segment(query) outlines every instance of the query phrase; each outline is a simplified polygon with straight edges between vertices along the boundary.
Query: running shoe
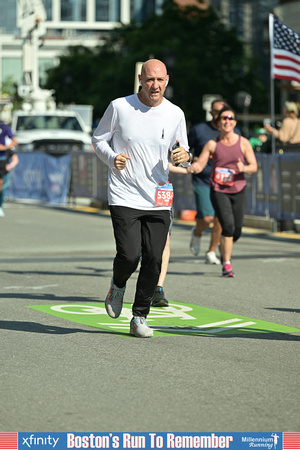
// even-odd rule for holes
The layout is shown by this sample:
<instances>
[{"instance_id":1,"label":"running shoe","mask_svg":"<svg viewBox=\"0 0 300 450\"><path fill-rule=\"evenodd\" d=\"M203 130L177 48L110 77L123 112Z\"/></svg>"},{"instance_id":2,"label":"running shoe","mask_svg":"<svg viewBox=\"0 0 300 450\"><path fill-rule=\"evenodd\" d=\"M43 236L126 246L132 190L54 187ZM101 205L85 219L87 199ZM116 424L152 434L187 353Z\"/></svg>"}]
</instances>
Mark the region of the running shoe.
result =
<instances>
[{"instance_id":1,"label":"running shoe","mask_svg":"<svg viewBox=\"0 0 300 450\"><path fill-rule=\"evenodd\" d=\"M206 253L206 264L211 264L220 265L220 259L217 257L215 252L213 251Z\"/></svg>"},{"instance_id":2,"label":"running shoe","mask_svg":"<svg viewBox=\"0 0 300 450\"><path fill-rule=\"evenodd\" d=\"M4 217L5 215L5 214L2 207L0 207L0 217Z\"/></svg>"},{"instance_id":3,"label":"running shoe","mask_svg":"<svg viewBox=\"0 0 300 450\"><path fill-rule=\"evenodd\" d=\"M228 277L230 278L235 276L232 270L232 266L231 263L228 263L223 265L222 274L223 277Z\"/></svg>"},{"instance_id":4,"label":"running shoe","mask_svg":"<svg viewBox=\"0 0 300 450\"><path fill-rule=\"evenodd\" d=\"M145 338L152 337L153 335L153 331L148 325L145 317L137 316L133 316L133 317L130 323L130 334L136 336L136 337Z\"/></svg>"},{"instance_id":5,"label":"running shoe","mask_svg":"<svg viewBox=\"0 0 300 450\"><path fill-rule=\"evenodd\" d=\"M157 286L155 290L154 294L151 301L151 306L156 307L168 307L168 301L166 298L162 287L158 286Z\"/></svg>"},{"instance_id":6,"label":"running shoe","mask_svg":"<svg viewBox=\"0 0 300 450\"><path fill-rule=\"evenodd\" d=\"M118 318L120 315L122 310L123 304L123 299L126 287L126 285L122 288L118 288L113 282L113 280L111 280L111 286L106 298L105 303L105 307L108 315L113 318Z\"/></svg>"},{"instance_id":7,"label":"running shoe","mask_svg":"<svg viewBox=\"0 0 300 450\"><path fill-rule=\"evenodd\" d=\"M200 239L202 238L194 235L195 227L193 227L191 232L190 249L191 253L195 255L196 257L200 252Z\"/></svg>"}]
</instances>

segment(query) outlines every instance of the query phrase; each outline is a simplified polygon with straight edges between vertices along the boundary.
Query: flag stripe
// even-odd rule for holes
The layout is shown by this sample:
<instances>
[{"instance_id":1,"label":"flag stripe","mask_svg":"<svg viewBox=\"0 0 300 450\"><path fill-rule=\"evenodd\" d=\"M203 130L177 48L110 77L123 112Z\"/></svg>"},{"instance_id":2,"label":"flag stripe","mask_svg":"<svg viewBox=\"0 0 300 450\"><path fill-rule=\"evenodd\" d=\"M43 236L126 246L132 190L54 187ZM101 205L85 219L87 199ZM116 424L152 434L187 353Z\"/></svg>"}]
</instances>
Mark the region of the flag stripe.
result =
<instances>
[{"instance_id":1,"label":"flag stripe","mask_svg":"<svg viewBox=\"0 0 300 450\"><path fill-rule=\"evenodd\" d=\"M276 65L278 64L274 65L274 68L279 70L276 70L277 72L281 70L283 70L283 71L287 69L286 66ZM300 74L300 70L292 67L289 67L289 71L294 71L296 76L299 74Z\"/></svg>"},{"instance_id":2,"label":"flag stripe","mask_svg":"<svg viewBox=\"0 0 300 450\"><path fill-rule=\"evenodd\" d=\"M274 52L274 58L279 59L281 59L294 62L296 64L300 64L300 57L298 57L295 55L288 54L287 52L284 52L277 49L275 49Z\"/></svg>"},{"instance_id":3,"label":"flag stripe","mask_svg":"<svg viewBox=\"0 0 300 450\"><path fill-rule=\"evenodd\" d=\"M280 79L282 76L282 79L290 79L291 81L296 80L294 81L299 81L300 77L300 74L294 73L292 71L284 69L276 69L274 68L273 74L275 78Z\"/></svg>"},{"instance_id":4,"label":"flag stripe","mask_svg":"<svg viewBox=\"0 0 300 450\"><path fill-rule=\"evenodd\" d=\"M290 67L299 68L300 66L300 64L296 61L290 58L282 57L275 55L274 58L274 63L283 64Z\"/></svg>"},{"instance_id":5,"label":"flag stripe","mask_svg":"<svg viewBox=\"0 0 300 450\"><path fill-rule=\"evenodd\" d=\"M280 79L290 81L296 81L300 83L300 76L297 80L293 75L293 77L289 76L278 75L274 74L274 78L276 79Z\"/></svg>"}]
</instances>

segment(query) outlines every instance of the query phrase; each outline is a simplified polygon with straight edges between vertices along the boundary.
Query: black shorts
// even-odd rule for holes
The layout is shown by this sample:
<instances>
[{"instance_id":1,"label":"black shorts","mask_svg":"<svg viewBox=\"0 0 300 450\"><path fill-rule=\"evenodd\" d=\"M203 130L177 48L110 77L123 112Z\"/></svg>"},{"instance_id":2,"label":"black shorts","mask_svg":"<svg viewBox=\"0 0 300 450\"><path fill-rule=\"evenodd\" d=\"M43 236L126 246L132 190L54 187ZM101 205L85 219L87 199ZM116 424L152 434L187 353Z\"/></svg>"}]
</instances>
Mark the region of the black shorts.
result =
<instances>
[{"instance_id":1,"label":"black shorts","mask_svg":"<svg viewBox=\"0 0 300 450\"><path fill-rule=\"evenodd\" d=\"M233 236L235 241L238 239L241 233L245 211L246 201L246 187L243 190L237 193L229 194L231 193L222 193L215 191L211 188L211 200L217 216L219 220L222 227L222 235L229 237Z\"/></svg>"}]
</instances>

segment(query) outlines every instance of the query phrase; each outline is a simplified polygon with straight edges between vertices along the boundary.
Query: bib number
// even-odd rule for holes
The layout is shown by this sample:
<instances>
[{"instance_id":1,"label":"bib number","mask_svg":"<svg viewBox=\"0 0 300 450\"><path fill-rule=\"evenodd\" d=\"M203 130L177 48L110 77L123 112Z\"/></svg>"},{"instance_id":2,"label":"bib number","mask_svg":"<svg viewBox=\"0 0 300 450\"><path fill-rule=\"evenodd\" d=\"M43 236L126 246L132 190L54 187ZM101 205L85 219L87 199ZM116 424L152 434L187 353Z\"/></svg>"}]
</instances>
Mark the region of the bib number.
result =
<instances>
[{"instance_id":1,"label":"bib number","mask_svg":"<svg viewBox=\"0 0 300 450\"><path fill-rule=\"evenodd\" d=\"M218 184L228 186L232 186L234 182L234 176L235 172L233 169L221 168L223 167L218 167L215 169L214 178L214 182L215 180Z\"/></svg>"},{"instance_id":2,"label":"bib number","mask_svg":"<svg viewBox=\"0 0 300 450\"><path fill-rule=\"evenodd\" d=\"M169 184L162 185L158 185L156 188L155 202L155 206L166 206L168 207L172 206L173 198L174 197L173 186L171 183L167 183Z\"/></svg>"}]
</instances>

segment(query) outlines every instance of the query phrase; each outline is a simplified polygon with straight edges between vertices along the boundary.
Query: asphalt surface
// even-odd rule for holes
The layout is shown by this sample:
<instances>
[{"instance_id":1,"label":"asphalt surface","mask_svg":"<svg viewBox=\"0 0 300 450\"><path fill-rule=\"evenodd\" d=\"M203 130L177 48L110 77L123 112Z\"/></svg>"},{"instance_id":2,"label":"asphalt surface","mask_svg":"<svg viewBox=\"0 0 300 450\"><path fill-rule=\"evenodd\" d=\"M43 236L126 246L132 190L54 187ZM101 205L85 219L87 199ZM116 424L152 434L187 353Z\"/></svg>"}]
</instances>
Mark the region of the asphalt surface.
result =
<instances>
[{"instance_id":1,"label":"asphalt surface","mask_svg":"<svg viewBox=\"0 0 300 450\"><path fill-rule=\"evenodd\" d=\"M232 334L210 334L154 336L150 339L124 338L119 333L73 322L27 307L36 305L104 303L111 279L115 247L109 215L92 210L79 211L20 203L6 203L5 208L6 217L1 220L1 249L0 266L1 278L0 311L1 396L0 431L52 432L263 432L300 431L299 383L300 361L299 355L300 323L299 294L300 238L292 234L276 236L247 228L234 248L233 262L236 278L227 280L220 276L220 266L205 265L203 255L208 246L209 232L203 235L201 256L196 258L190 254L189 247L191 224L174 222L171 240L171 258L165 286L166 296L170 302L187 303L299 329L299 332L264 332ZM137 272L128 282L126 302L133 298Z\"/></svg>"}]
</instances>

